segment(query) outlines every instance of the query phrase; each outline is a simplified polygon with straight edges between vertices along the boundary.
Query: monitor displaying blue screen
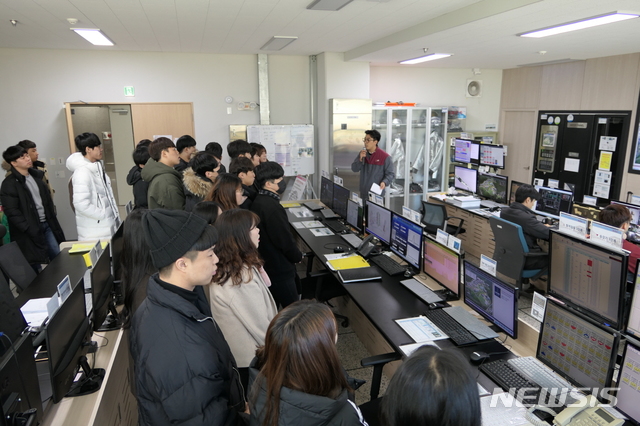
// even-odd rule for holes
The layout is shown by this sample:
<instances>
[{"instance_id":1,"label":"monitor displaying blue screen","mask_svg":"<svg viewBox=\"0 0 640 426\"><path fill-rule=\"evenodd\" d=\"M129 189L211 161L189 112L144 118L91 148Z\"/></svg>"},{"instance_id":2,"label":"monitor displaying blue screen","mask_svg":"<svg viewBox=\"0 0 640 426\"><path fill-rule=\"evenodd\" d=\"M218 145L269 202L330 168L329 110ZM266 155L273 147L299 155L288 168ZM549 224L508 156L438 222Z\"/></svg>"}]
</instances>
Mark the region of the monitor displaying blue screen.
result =
<instances>
[{"instance_id":1,"label":"monitor displaying blue screen","mask_svg":"<svg viewBox=\"0 0 640 426\"><path fill-rule=\"evenodd\" d=\"M347 203L349 199L350 193L349 189L345 188L342 186L334 183L333 191L332 210L338 215L342 218L347 218Z\"/></svg>"},{"instance_id":2,"label":"monitor displaying blue screen","mask_svg":"<svg viewBox=\"0 0 640 426\"><path fill-rule=\"evenodd\" d=\"M393 213L392 218L391 236L390 245L391 251L400 257L410 265L419 270L420 268L420 256L422 244L422 238L423 234L421 226L400 215Z\"/></svg>"},{"instance_id":3,"label":"monitor displaying blue screen","mask_svg":"<svg viewBox=\"0 0 640 426\"><path fill-rule=\"evenodd\" d=\"M454 161L464 163L470 163L477 164L479 159L479 143L469 140L455 138L455 142Z\"/></svg>"},{"instance_id":4,"label":"monitor displaying blue screen","mask_svg":"<svg viewBox=\"0 0 640 426\"><path fill-rule=\"evenodd\" d=\"M391 211L377 204L367 200L367 211L366 232L373 235L379 239L379 240L388 245L390 243L391 231Z\"/></svg>"}]
</instances>

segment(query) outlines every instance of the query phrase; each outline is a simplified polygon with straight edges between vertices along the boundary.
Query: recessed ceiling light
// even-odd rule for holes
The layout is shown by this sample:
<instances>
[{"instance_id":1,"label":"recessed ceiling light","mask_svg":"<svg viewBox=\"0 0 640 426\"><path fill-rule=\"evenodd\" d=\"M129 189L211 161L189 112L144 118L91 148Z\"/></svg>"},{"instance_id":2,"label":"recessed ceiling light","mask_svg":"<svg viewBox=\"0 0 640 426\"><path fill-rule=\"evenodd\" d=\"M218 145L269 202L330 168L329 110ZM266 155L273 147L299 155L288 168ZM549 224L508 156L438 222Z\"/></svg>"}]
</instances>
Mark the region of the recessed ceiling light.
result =
<instances>
[{"instance_id":1,"label":"recessed ceiling light","mask_svg":"<svg viewBox=\"0 0 640 426\"><path fill-rule=\"evenodd\" d=\"M516 35L523 37L539 38L573 31L592 27L612 23L635 18L639 16L638 14L611 12L611 13L568 23L529 32L518 34Z\"/></svg>"},{"instance_id":2,"label":"recessed ceiling light","mask_svg":"<svg viewBox=\"0 0 640 426\"><path fill-rule=\"evenodd\" d=\"M71 30L75 32L82 37L94 45L101 46L112 46L115 44L110 40L98 29L87 29L71 28Z\"/></svg>"},{"instance_id":3,"label":"recessed ceiling light","mask_svg":"<svg viewBox=\"0 0 640 426\"><path fill-rule=\"evenodd\" d=\"M277 51L282 49L294 41L298 39L298 37L292 36L274 36L266 43L259 50L264 50Z\"/></svg>"},{"instance_id":4,"label":"recessed ceiling light","mask_svg":"<svg viewBox=\"0 0 640 426\"><path fill-rule=\"evenodd\" d=\"M335 11L339 10L354 0L315 0L307 6L307 9L314 10Z\"/></svg>"},{"instance_id":5,"label":"recessed ceiling light","mask_svg":"<svg viewBox=\"0 0 640 426\"><path fill-rule=\"evenodd\" d=\"M402 61L398 62L401 64L416 64L424 62L429 61L435 60L452 56L451 54L445 54L433 53L428 55L420 57Z\"/></svg>"}]
</instances>

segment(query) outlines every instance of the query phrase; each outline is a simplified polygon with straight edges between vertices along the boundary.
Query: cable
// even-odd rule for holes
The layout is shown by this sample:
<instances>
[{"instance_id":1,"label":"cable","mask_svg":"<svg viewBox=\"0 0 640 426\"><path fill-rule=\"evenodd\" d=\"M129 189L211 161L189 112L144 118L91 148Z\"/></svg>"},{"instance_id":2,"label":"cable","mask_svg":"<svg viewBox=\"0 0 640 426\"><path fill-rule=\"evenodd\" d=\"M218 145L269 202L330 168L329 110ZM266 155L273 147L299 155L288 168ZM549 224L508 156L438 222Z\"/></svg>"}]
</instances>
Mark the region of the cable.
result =
<instances>
[{"instance_id":1,"label":"cable","mask_svg":"<svg viewBox=\"0 0 640 426\"><path fill-rule=\"evenodd\" d=\"M106 336L102 335L99 334L94 332L93 335L101 338L105 340L105 343L102 345L97 347L100 348L107 346L109 344L109 340Z\"/></svg>"}]
</instances>

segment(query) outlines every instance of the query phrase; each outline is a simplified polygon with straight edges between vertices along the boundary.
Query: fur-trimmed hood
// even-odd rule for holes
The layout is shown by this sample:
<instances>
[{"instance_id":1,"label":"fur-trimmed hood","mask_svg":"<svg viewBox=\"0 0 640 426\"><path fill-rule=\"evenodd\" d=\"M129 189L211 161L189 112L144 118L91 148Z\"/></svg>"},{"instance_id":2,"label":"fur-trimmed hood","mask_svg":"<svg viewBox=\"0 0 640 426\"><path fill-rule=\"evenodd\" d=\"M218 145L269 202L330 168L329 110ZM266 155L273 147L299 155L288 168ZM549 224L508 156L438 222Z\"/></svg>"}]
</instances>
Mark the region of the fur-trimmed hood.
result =
<instances>
[{"instance_id":1,"label":"fur-trimmed hood","mask_svg":"<svg viewBox=\"0 0 640 426\"><path fill-rule=\"evenodd\" d=\"M210 181L210 180L197 175L193 170L194 169L190 168L185 169L183 173L183 183L186 190L187 191L196 196L203 199L208 195L214 183Z\"/></svg>"}]
</instances>

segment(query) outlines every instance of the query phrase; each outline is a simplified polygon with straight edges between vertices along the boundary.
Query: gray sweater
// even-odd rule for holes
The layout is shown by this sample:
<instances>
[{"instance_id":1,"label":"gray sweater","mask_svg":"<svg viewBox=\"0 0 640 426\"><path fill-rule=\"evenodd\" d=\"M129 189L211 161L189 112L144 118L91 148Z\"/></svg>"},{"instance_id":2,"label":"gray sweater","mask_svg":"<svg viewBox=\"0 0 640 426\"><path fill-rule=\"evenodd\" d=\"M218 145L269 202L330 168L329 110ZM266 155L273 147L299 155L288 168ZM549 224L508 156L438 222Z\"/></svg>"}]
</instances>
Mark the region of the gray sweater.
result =
<instances>
[{"instance_id":1,"label":"gray sweater","mask_svg":"<svg viewBox=\"0 0 640 426\"><path fill-rule=\"evenodd\" d=\"M351 165L352 172L360 172L360 197L364 199L368 199L368 193L373 183L380 184L384 182L387 187L392 183L395 174L394 165L391 156L378 147L373 154L367 153L364 159L360 162L360 152Z\"/></svg>"}]
</instances>

